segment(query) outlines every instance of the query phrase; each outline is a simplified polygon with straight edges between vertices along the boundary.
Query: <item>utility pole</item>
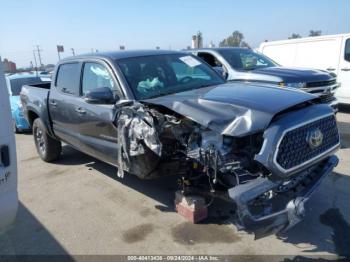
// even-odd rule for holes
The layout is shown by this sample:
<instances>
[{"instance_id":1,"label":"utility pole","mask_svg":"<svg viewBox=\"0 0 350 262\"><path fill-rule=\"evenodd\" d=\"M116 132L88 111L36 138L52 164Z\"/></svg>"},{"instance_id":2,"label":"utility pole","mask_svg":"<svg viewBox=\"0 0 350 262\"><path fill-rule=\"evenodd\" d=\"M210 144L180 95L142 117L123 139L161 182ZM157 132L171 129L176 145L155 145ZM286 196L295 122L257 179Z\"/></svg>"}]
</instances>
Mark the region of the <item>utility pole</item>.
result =
<instances>
[{"instance_id":1,"label":"utility pole","mask_svg":"<svg viewBox=\"0 0 350 262\"><path fill-rule=\"evenodd\" d=\"M35 47L37 48L38 56L40 67L41 68L42 67L42 63L41 56L40 52L44 50L42 50L38 47L40 46L38 45Z\"/></svg>"},{"instance_id":2,"label":"utility pole","mask_svg":"<svg viewBox=\"0 0 350 262\"><path fill-rule=\"evenodd\" d=\"M33 50L33 53L35 65L35 69L37 76L38 74L38 70L36 57L35 52L35 50Z\"/></svg>"},{"instance_id":3,"label":"utility pole","mask_svg":"<svg viewBox=\"0 0 350 262\"><path fill-rule=\"evenodd\" d=\"M74 56L75 56L75 52L74 48L71 48L72 54Z\"/></svg>"}]
</instances>

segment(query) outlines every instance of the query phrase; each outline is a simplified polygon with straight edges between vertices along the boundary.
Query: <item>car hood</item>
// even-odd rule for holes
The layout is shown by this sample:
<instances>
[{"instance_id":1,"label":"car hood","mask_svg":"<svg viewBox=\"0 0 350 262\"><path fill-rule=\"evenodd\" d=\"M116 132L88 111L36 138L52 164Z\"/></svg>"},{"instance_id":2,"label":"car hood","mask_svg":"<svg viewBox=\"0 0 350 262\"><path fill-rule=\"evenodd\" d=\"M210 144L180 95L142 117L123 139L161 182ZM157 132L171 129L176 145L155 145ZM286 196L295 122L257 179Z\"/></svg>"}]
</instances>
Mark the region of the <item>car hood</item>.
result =
<instances>
[{"instance_id":1,"label":"car hood","mask_svg":"<svg viewBox=\"0 0 350 262\"><path fill-rule=\"evenodd\" d=\"M243 136L264 130L269 124L274 116L280 112L296 105L314 99L313 95L293 89L269 87L242 83L230 83L221 85L214 86L183 92L146 100L143 100L144 103L163 106L200 124L201 125L224 135L237 136Z\"/></svg>"},{"instance_id":2,"label":"car hood","mask_svg":"<svg viewBox=\"0 0 350 262\"><path fill-rule=\"evenodd\" d=\"M326 71L310 69L302 68L275 67L266 67L268 68L263 68L250 71L252 72L250 73L257 74L261 74L274 76L279 77L285 82L311 82L326 81L331 80L334 78L330 73Z\"/></svg>"}]
</instances>

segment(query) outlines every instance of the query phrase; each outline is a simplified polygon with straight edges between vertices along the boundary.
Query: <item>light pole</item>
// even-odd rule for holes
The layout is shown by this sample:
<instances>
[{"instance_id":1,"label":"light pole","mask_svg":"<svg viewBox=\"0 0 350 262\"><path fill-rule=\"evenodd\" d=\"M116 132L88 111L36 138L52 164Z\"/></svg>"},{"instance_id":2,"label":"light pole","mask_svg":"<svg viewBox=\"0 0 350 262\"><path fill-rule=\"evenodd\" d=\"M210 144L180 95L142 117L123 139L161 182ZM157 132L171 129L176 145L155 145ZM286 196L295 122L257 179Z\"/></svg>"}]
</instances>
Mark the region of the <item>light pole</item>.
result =
<instances>
[{"instance_id":1,"label":"light pole","mask_svg":"<svg viewBox=\"0 0 350 262\"><path fill-rule=\"evenodd\" d=\"M35 50L33 50L33 54L34 58L35 66L36 75L38 75L38 70L36 56L35 54Z\"/></svg>"},{"instance_id":2,"label":"light pole","mask_svg":"<svg viewBox=\"0 0 350 262\"><path fill-rule=\"evenodd\" d=\"M35 47L37 48L38 56L40 67L41 68L42 67L42 63L41 56L40 52L44 50L42 50L38 47L40 46L38 45Z\"/></svg>"}]
</instances>

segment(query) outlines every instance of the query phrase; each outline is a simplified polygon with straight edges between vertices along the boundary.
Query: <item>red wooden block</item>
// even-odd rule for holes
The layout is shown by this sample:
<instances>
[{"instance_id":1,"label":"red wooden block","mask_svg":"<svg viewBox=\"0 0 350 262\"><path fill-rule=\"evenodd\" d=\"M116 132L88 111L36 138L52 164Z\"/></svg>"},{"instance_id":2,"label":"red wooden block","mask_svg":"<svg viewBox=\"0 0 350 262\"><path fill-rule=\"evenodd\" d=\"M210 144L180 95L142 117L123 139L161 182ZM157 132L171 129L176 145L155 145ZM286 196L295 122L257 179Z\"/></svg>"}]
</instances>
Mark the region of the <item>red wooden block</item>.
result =
<instances>
[{"instance_id":1,"label":"red wooden block","mask_svg":"<svg viewBox=\"0 0 350 262\"><path fill-rule=\"evenodd\" d=\"M208 210L206 206L204 198L197 196L185 196L181 194L182 193L178 191L177 193L176 191L175 205L177 212L182 216L189 221L193 223L197 223L205 219L208 215Z\"/></svg>"}]
</instances>

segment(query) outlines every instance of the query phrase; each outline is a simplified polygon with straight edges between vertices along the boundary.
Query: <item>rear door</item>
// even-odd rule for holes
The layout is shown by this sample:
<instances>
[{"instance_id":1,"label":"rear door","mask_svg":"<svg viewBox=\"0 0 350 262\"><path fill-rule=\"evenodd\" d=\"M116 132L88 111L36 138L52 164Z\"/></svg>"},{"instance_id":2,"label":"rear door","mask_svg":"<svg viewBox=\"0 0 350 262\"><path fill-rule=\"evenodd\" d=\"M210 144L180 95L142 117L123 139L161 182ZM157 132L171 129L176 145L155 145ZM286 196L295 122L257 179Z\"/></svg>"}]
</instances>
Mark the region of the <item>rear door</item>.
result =
<instances>
[{"instance_id":1,"label":"rear door","mask_svg":"<svg viewBox=\"0 0 350 262\"><path fill-rule=\"evenodd\" d=\"M50 115L52 120L54 133L62 140L75 147L79 147L80 143L79 135L80 115L77 109L76 104L79 97L80 77L82 64L79 62L70 62L59 65L55 81L50 91L49 100L48 102Z\"/></svg>"},{"instance_id":2,"label":"rear door","mask_svg":"<svg viewBox=\"0 0 350 262\"><path fill-rule=\"evenodd\" d=\"M90 60L84 62L82 70L80 97L76 104L76 109L79 113L79 134L81 142L80 146L81 150L102 160L113 164L117 164L117 154L118 150L117 137L117 130L113 123L116 110L114 105L106 104L94 104L88 103L84 100L84 96L91 90L98 88L105 87L110 88L114 95L122 96L119 86L113 73L108 64L100 60Z\"/></svg>"},{"instance_id":3,"label":"rear door","mask_svg":"<svg viewBox=\"0 0 350 262\"><path fill-rule=\"evenodd\" d=\"M344 37L343 41L342 50L340 58L338 73L338 80L341 84L341 87L337 90L336 95L340 102L345 103L350 103L350 37Z\"/></svg>"}]
</instances>

